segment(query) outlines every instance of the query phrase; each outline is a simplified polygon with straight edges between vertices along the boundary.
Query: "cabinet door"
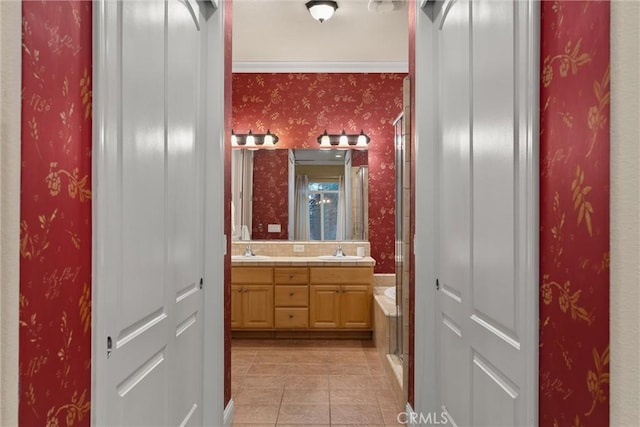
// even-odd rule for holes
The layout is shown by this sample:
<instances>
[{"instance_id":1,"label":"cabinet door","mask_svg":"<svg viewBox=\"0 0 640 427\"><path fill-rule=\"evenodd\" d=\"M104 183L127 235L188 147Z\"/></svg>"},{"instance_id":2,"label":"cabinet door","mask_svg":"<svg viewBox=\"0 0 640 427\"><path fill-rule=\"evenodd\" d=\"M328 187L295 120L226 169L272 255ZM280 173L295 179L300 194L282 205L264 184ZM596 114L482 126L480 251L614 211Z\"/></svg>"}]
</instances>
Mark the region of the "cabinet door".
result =
<instances>
[{"instance_id":1,"label":"cabinet door","mask_svg":"<svg viewBox=\"0 0 640 427\"><path fill-rule=\"evenodd\" d=\"M243 285L243 328L273 328L273 285Z\"/></svg>"},{"instance_id":2,"label":"cabinet door","mask_svg":"<svg viewBox=\"0 0 640 427\"><path fill-rule=\"evenodd\" d=\"M239 328L243 326L242 321L243 314L242 305L243 298L242 297L242 286L238 285L231 285L231 328Z\"/></svg>"},{"instance_id":3,"label":"cabinet door","mask_svg":"<svg viewBox=\"0 0 640 427\"><path fill-rule=\"evenodd\" d=\"M340 316L340 286L336 285L310 285L309 327L318 329L329 328L338 328Z\"/></svg>"},{"instance_id":4,"label":"cabinet door","mask_svg":"<svg viewBox=\"0 0 640 427\"><path fill-rule=\"evenodd\" d=\"M340 327L345 328L369 328L371 324L371 302L372 296L371 291L371 287L366 285L342 285L341 290L341 300Z\"/></svg>"}]
</instances>

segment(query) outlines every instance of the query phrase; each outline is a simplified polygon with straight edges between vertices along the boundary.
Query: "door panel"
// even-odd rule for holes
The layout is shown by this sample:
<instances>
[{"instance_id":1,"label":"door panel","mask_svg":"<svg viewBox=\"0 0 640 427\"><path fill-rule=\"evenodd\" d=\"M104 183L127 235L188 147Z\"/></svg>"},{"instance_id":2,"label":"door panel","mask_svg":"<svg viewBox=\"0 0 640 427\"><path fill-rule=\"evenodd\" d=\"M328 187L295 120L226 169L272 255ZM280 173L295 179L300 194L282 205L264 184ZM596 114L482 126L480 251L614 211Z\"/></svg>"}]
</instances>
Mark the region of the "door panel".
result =
<instances>
[{"instance_id":1,"label":"door panel","mask_svg":"<svg viewBox=\"0 0 640 427\"><path fill-rule=\"evenodd\" d=\"M516 250L515 221L518 215L515 209L514 190L516 179L516 154L518 146L514 124L516 118L514 84L516 66L514 54L515 43L514 24L514 4L507 2L478 3L474 5L472 36L474 45L472 86L473 90L473 210L474 214L473 233L473 256L474 260L473 279L473 305L479 316L510 333L515 329L515 258Z\"/></svg>"},{"instance_id":2,"label":"door panel","mask_svg":"<svg viewBox=\"0 0 640 427\"><path fill-rule=\"evenodd\" d=\"M203 349L202 298L200 283L203 273L203 233L204 227L203 206L203 151L198 143L202 131L198 126L201 79L200 72L200 38L198 22L194 18L192 5L186 2L171 0L167 2L167 50L168 54L167 69L167 145L169 238L168 243L168 276L173 291L172 296L175 307L173 323L175 338L175 351L172 363L172 425L195 426L202 425L202 353Z\"/></svg>"},{"instance_id":3,"label":"door panel","mask_svg":"<svg viewBox=\"0 0 640 427\"><path fill-rule=\"evenodd\" d=\"M243 327L248 328L273 328L273 285L245 285L243 288Z\"/></svg>"},{"instance_id":4,"label":"door panel","mask_svg":"<svg viewBox=\"0 0 640 427\"><path fill-rule=\"evenodd\" d=\"M231 285L231 328L237 328L242 326L243 310L242 285Z\"/></svg>"},{"instance_id":5,"label":"door panel","mask_svg":"<svg viewBox=\"0 0 640 427\"><path fill-rule=\"evenodd\" d=\"M371 287L367 285L343 285L342 289L340 306L341 304L340 323L341 327L348 328L369 328L371 323L371 314L370 305L372 297L371 294Z\"/></svg>"},{"instance_id":6,"label":"door panel","mask_svg":"<svg viewBox=\"0 0 640 427\"><path fill-rule=\"evenodd\" d=\"M336 285L310 285L310 292L309 313L310 319L309 324L310 328L336 328L339 326L340 312L340 287Z\"/></svg>"},{"instance_id":7,"label":"door panel","mask_svg":"<svg viewBox=\"0 0 640 427\"><path fill-rule=\"evenodd\" d=\"M102 84L111 89L101 94L103 134L99 133L96 212L97 229L96 248L97 308L95 338L104 343L95 354L96 404L94 423L98 425L202 425L203 351L202 299L204 211L202 110L200 105L204 79L200 54L204 40L198 29L199 9L177 0L137 2L106 2L97 6L103 16L104 33L99 33L110 61Z\"/></svg>"},{"instance_id":8,"label":"door panel","mask_svg":"<svg viewBox=\"0 0 640 427\"><path fill-rule=\"evenodd\" d=\"M532 215L522 208L534 206L530 199L535 197L531 139L530 103L534 103L537 95L530 84L526 85L532 58L528 22L531 5L527 2L478 0L448 2L437 12L436 51L438 124L436 134L438 140L436 273L439 285L436 299L437 391L439 402L456 426L508 426L531 425L536 399L534 362L536 317L536 300L524 298L533 292L525 288L536 283L535 258ZM530 340L523 344L525 323Z\"/></svg>"},{"instance_id":9,"label":"door panel","mask_svg":"<svg viewBox=\"0 0 640 427\"><path fill-rule=\"evenodd\" d=\"M439 160L440 199L439 208L438 247L438 274L440 289L438 294L439 314L436 319L437 324L436 333L441 367L438 371L437 381L441 389L441 403L456 424L461 426L470 424L469 404L470 372L465 315L468 311L469 299L471 251L470 170L471 141L470 136L471 122L469 105L470 101L469 76L470 59L469 52L469 27L470 5L468 1L458 1L451 6L441 29L441 55L439 64L441 79L439 98L440 102L439 115L442 142Z\"/></svg>"}]
</instances>

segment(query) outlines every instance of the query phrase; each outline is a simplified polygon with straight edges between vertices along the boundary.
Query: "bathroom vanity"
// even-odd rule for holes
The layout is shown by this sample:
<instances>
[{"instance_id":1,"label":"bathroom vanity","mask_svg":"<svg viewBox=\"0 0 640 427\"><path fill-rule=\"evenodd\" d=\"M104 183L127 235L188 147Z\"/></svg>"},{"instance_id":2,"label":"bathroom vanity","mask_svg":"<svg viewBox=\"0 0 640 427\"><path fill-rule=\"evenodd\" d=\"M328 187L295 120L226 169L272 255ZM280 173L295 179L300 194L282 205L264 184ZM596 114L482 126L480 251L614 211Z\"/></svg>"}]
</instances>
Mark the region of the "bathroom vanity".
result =
<instances>
[{"instance_id":1,"label":"bathroom vanity","mask_svg":"<svg viewBox=\"0 0 640 427\"><path fill-rule=\"evenodd\" d=\"M316 257L270 257L258 260L244 259L233 259L231 272L232 330L237 331L341 332L372 331L373 269L375 262L371 257L365 257L355 260L320 260Z\"/></svg>"}]
</instances>

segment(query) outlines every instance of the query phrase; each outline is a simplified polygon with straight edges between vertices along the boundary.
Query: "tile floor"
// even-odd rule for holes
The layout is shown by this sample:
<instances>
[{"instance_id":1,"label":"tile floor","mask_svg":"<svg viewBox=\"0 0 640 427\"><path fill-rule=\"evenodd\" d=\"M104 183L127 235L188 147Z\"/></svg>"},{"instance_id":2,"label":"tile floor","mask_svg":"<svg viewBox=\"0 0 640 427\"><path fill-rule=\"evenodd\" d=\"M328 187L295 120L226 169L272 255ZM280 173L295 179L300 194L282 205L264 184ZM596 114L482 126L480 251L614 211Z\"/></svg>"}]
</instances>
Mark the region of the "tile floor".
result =
<instances>
[{"instance_id":1,"label":"tile floor","mask_svg":"<svg viewBox=\"0 0 640 427\"><path fill-rule=\"evenodd\" d=\"M254 340L245 339L232 341L232 396L234 400L234 426L335 426L358 425L372 426L399 425L397 415L400 410L394 398L381 361L371 341L349 340Z\"/></svg>"}]
</instances>

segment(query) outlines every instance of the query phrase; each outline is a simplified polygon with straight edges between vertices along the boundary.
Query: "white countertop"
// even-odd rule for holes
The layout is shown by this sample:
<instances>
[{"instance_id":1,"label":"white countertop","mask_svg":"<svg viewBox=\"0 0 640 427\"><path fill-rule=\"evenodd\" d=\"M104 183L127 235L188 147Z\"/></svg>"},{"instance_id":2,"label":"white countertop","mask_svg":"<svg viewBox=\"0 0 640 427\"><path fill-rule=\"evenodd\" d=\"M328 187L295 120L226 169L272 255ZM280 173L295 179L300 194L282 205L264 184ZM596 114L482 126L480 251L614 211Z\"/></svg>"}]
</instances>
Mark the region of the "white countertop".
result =
<instances>
[{"instance_id":1,"label":"white countertop","mask_svg":"<svg viewBox=\"0 0 640 427\"><path fill-rule=\"evenodd\" d=\"M317 257L281 256L260 256L255 258L249 257L243 257L233 256L231 262L232 266L289 266L293 267L298 266L351 266L375 266L376 260L369 256L356 259L343 259L339 258L331 259L324 259Z\"/></svg>"}]
</instances>

